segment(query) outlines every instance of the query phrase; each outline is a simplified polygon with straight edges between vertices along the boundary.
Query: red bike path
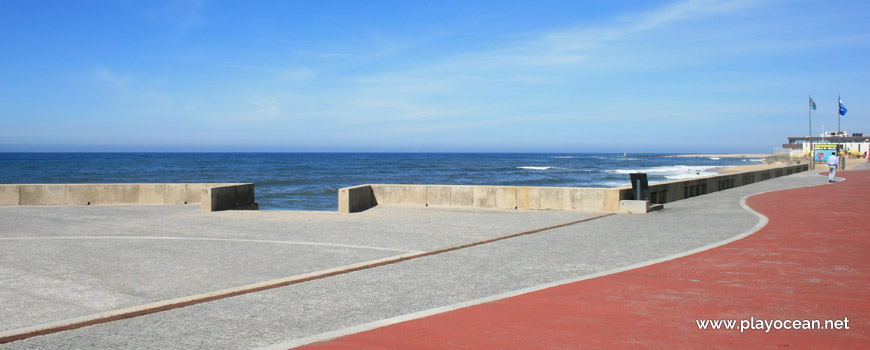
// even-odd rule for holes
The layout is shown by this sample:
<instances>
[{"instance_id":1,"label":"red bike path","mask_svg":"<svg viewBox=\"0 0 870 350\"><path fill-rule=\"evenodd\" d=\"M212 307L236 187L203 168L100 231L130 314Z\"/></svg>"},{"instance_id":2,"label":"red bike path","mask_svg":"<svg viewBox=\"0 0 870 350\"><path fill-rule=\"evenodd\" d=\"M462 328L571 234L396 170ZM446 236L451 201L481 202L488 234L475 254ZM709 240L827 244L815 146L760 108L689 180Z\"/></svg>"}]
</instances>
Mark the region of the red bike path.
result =
<instances>
[{"instance_id":1,"label":"red bike path","mask_svg":"<svg viewBox=\"0 0 870 350\"><path fill-rule=\"evenodd\" d=\"M564 349L663 348L855 348L870 348L870 228L870 170L838 171L846 181L829 184L822 178L823 185L758 194L747 199L747 205L769 218L769 223L756 233L722 246L673 260L619 273L581 281L392 325L309 345L304 349ZM822 325L828 320L848 321L849 329L794 329L748 330L700 329L696 320L736 320L736 326L757 320L819 320Z\"/></svg>"}]
</instances>

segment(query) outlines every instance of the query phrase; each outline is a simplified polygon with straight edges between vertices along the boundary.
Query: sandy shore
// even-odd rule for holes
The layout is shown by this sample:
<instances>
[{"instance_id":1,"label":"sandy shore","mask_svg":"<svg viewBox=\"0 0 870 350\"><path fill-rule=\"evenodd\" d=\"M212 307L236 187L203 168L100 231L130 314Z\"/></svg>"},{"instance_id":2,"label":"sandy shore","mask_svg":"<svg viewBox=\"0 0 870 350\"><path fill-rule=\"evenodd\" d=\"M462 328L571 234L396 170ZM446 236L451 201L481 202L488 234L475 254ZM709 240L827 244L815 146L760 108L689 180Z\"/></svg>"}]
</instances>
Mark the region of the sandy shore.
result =
<instances>
[{"instance_id":1,"label":"sandy shore","mask_svg":"<svg viewBox=\"0 0 870 350\"><path fill-rule=\"evenodd\" d=\"M752 171L763 170L772 168L782 166L782 164L754 164L750 165L744 165L718 168L714 169L720 174L727 174L743 172Z\"/></svg>"},{"instance_id":2,"label":"sandy shore","mask_svg":"<svg viewBox=\"0 0 870 350\"><path fill-rule=\"evenodd\" d=\"M714 169L721 174L727 174L768 169L784 165L781 163L774 163L772 164L758 164L734 166ZM850 169L858 165L865 163L866 159L846 159L846 169ZM827 171L827 166L824 164L815 164L815 170L820 170Z\"/></svg>"},{"instance_id":3,"label":"sandy shore","mask_svg":"<svg viewBox=\"0 0 870 350\"><path fill-rule=\"evenodd\" d=\"M719 158L764 158L772 154L759 154L737 153L733 154L687 154L675 155L672 157L692 157Z\"/></svg>"}]
</instances>

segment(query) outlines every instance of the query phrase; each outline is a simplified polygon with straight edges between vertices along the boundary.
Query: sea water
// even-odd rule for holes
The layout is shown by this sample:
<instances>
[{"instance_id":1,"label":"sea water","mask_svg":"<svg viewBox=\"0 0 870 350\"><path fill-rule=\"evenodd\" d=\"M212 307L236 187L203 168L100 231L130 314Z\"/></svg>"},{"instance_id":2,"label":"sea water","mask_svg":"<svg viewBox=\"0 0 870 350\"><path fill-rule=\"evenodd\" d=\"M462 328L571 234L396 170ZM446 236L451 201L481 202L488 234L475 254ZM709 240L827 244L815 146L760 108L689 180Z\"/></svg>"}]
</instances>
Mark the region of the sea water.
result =
<instances>
[{"instance_id":1,"label":"sea water","mask_svg":"<svg viewBox=\"0 0 870 350\"><path fill-rule=\"evenodd\" d=\"M496 153L0 153L0 184L42 183L174 183L197 182L250 182L256 184L256 199L262 210L337 210L337 193L339 188L365 184L513 185L520 186L585 187L613 187L629 185L629 172L646 172L650 182L714 175L717 168L739 165L758 164L762 159L730 158L679 157L657 154L623 156L623 154L518 154Z\"/></svg>"}]
</instances>

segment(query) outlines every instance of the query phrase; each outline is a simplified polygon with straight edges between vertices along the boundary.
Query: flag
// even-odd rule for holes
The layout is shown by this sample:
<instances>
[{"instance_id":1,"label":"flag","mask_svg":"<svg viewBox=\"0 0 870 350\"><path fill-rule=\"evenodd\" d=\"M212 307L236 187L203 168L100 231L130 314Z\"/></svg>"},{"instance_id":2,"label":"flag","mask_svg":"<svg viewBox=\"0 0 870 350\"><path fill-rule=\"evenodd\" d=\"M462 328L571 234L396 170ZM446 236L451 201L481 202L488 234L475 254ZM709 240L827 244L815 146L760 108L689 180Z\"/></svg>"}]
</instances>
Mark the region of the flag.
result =
<instances>
[{"instance_id":1,"label":"flag","mask_svg":"<svg viewBox=\"0 0 870 350\"><path fill-rule=\"evenodd\" d=\"M816 105L813 99L811 98L809 98L809 103L810 107L814 110L816 110Z\"/></svg>"},{"instance_id":2,"label":"flag","mask_svg":"<svg viewBox=\"0 0 870 350\"><path fill-rule=\"evenodd\" d=\"M847 112L847 110L839 96L838 95L839 107L839 115L844 116Z\"/></svg>"}]
</instances>

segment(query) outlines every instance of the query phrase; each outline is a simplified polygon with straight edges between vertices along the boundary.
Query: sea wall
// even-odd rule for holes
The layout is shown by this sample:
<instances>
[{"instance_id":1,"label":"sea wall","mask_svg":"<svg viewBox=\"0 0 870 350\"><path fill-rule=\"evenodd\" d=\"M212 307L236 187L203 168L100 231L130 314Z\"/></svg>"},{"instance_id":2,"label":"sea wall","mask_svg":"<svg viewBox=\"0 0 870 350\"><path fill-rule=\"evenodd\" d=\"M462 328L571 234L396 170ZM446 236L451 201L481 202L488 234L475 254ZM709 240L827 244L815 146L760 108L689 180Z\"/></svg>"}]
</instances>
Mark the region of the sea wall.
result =
<instances>
[{"instance_id":1,"label":"sea wall","mask_svg":"<svg viewBox=\"0 0 870 350\"><path fill-rule=\"evenodd\" d=\"M617 211L619 200L619 192L613 189L544 187L500 186L423 185L406 185L372 184L339 189L339 212L344 213L358 212L378 205L389 206L410 206L444 208L469 208L535 210Z\"/></svg>"},{"instance_id":2,"label":"sea wall","mask_svg":"<svg viewBox=\"0 0 870 350\"><path fill-rule=\"evenodd\" d=\"M115 183L117 184L8 184L0 185L0 206L31 205L117 205L126 204L149 205L184 204L201 204L203 211L257 209L254 193L254 183L201 183L131 184Z\"/></svg>"},{"instance_id":3,"label":"sea wall","mask_svg":"<svg viewBox=\"0 0 870 350\"><path fill-rule=\"evenodd\" d=\"M591 212L619 212L621 201L634 199L631 186L612 188L538 187L512 186L422 185L369 184L340 189L338 196L340 213L350 213L362 211L375 206L404 206L446 208L468 208L523 210L561 210ZM653 204L662 204L699 195L710 193L808 170L808 164L800 164L760 170L718 175L650 184L649 195L649 202Z\"/></svg>"},{"instance_id":4,"label":"sea wall","mask_svg":"<svg viewBox=\"0 0 870 350\"><path fill-rule=\"evenodd\" d=\"M809 164L798 164L796 165L786 165L768 169L726 174L715 175L696 178L653 183L649 185L649 202L655 204L662 204L701 195L746 185L761 181L809 170ZM615 188L620 192L619 196L623 199L635 199L631 186Z\"/></svg>"}]
</instances>

